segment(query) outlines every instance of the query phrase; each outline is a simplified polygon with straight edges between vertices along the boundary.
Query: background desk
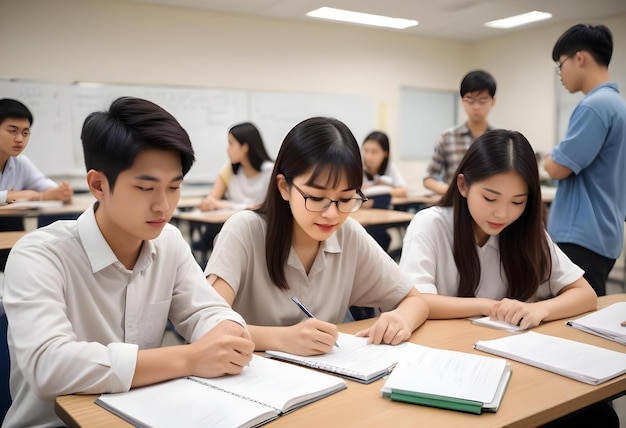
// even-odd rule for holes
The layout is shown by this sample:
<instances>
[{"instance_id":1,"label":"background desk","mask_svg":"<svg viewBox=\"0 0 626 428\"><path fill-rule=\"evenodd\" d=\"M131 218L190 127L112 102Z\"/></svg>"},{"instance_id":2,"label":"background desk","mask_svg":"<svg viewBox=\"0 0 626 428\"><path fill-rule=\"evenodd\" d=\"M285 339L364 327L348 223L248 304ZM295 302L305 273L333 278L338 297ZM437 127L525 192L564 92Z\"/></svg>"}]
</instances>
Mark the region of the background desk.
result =
<instances>
[{"instance_id":1,"label":"background desk","mask_svg":"<svg viewBox=\"0 0 626 428\"><path fill-rule=\"evenodd\" d=\"M431 427L526 427L539 425L601 400L622 395L626 392L626 374L597 386L593 386L530 366L511 361L513 374L501 406L498 412L475 415L396 402L382 398L380 390L384 383L383 379L367 385L349 381L347 389L297 410L270 423L268 427L332 426L392 426L397 427L421 425ZM474 342L502 337L511 334L503 331L472 325L467 319L453 320L429 320L412 335L410 341L431 347L487 355L473 349ZM55 407L57 414L70 427L86 426L93 427L130 427L127 423L95 404L96 395L70 395L57 397ZM535 331L588 343L621 352L626 351L623 345L586 333L565 325L565 319L542 324ZM353 334L374 321L373 319L340 325L340 331ZM599 309L617 301L626 301L626 294L615 294L599 298Z\"/></svg>"},{"instance_id":2,"label":"background desk","mask_svg":"<svg viewBox=\"0 0 626 428\"><path fill-rule=\"evenodd\" d=\"M7 232L0 232L0 250L11 249L17 241L27 233L26 231L9 231Z\"/></svg>"}]
</instances>

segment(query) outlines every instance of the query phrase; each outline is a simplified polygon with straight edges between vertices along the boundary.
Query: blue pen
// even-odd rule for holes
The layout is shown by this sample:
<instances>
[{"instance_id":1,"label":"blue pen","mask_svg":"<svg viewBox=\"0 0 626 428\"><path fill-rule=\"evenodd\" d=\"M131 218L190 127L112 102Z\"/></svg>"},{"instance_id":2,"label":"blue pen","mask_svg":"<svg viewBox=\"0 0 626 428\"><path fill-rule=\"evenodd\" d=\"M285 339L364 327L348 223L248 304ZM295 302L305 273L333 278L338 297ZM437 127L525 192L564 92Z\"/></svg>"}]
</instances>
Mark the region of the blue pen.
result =
<instances>
[{"instance_id":1,"label":"blue pen","mask_svg":"<svg viewBox=\"0 0 626 428\"><path fill-rule=\"evenodd\" d=\"M308 309L305 305L301 303L297 297L294 296L290 299L310 318L315 318L315 317ZM334 346L340 348L337 342L335 342Z\"/></svg>"}]
</instances>

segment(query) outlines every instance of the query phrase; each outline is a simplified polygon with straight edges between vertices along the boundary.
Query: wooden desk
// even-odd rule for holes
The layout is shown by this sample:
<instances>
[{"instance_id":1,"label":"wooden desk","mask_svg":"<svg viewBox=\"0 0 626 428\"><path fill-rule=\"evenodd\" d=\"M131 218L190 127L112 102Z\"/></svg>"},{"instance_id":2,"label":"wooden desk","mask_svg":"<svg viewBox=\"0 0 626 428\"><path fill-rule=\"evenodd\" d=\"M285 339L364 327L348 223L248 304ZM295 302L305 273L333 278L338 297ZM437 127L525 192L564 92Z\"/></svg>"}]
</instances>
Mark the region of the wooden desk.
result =
<instances>
[{"instance_id":1,"label":"wooden desk","mask_svg":"<svg viewBox=\"0 0 626 428\"><path fill-rule=\"evenodd\" d=\"M17 241L27 233L26 231L7 231L5 232L0 232L0 250L11 249Z\"/></svg>"},{"instance_id":2,"label":"wooden desk","mask_svg":"<svg viewBox=\"0 0 626 428\"><path fill-rule=\"evenodd\" d=\"M40 206L27 207L11 204L0 206L0 216L11 216L34 217L50 215L79 214L86 210L95 200L91 194L81 194L77 195L74 195L71 202L66 204L50 204L48 207L45 203Z\"/></svg>"},{"instance_id":3,"label":"wooden desk","mask_svg":"<svg viewBox=\"0 0 626 428\"><path fill-rule=\"evenodd\" d=\"M391 198L391 204L394 209L404 211L418 211L422 209L437 204L441 198L441 195L430 193L428 194L415 195L404 197L395 197ZM554 199L556 191L556 187L548 186L541 186L541 192L542 200L545 204L549 205Z\"/></svg>"},{"instance_id":4,"label":"wooden desk","mask_svg":"<svg viewBox=\"0 0 626 428\"><path fill-rule=\"evenodd\" d=\"M381 209L361 209L351 214L352 217L361 223L365 227L374 225L397 226L407 225L415 214L400 211ZM173 218L177 220L194 221L192 222L219 224L224 222L238 210L219 210L202 212L197 209L192 211L174 213Z\"/></svg>"},{"instance_id":5,"label":"wooden desk","mask_svg":"<svg viewBox=\"0 0 626 428\"><path fill-rule=\"evenodd\" d=\"M475 415L390 401L382 397L380 390L385 380L380 380L368 385L349 381L347 389L283 416L266 425L270 427L333 426L390 426L399 427L421 425L431 427L520 427L537 426L598 401L622 395L626 392L626 374L597 386L593 386L530 366L511 361L513 373L499 412ZM410 337L412 342L432 347L488 355L474 350L473 345L475 341L499 338L511 334L503 331L472 325L467 319L454 320L429 320ZM86 426L93 427L129 427L130 425L93 403L97 395L70 395L57 397L55 404L56 413L70 427ZM540 325L534 331L588 343L621 352L626 352L623 345L565 326L565 319ZM340 331L354 333L372 323L372 319L340 325ZM626 301L626 294L615 294L599 298L599 309L618 301Z\"/></svg>"}]
</instances>

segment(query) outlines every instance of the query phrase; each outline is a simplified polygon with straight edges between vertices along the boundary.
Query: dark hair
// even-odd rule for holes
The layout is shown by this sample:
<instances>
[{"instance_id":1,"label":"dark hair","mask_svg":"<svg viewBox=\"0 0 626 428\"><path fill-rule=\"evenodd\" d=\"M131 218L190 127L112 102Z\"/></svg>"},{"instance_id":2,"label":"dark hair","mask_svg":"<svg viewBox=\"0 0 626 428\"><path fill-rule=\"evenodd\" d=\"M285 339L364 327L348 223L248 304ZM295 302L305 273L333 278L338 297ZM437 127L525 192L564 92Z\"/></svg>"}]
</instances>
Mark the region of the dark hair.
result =
<instances>
[{"instance_id":1,"label":"dark hair","mask_svg":"<svg viewBox=\"0 0 626 428\"><path fill-rule=\"evenodd\" d=\"M535 154L527 139L519 132L500 129L486 132L477 138L466 153L457 169L454 178L463 173L467 186L494 175L510 171L516 171L528 185L527 204L521 216L499 234L500 257L503 270L508 282L507 297L524 301L535 295L539 285L549 279L551 268L551 258L545 228L538 170ZM474 236L473 220L469 211L466 198L461 195L455 179L441 200L440 206L453 206L454 216L454 238L453 251L455 262L459 272L458 297L473 297L479 284L481 272Z\"/></svg>"},{"instance_id":2,"label":"dark hair","mask_svg":"<svg viewBox=\"0 0 626 428\"><path fill-rule=\"evenodd\" d=\"M461 81L460 92L461 97L465 96L466 94L478 91L488 91L491 97L494 97L496 92L496 82L492 75L485 71L481 70L474 70L466 74Z\"/></svg>"},{"instance_id":3,"label":"dark hair","mask_svg":"<svg viewBox=\"0 0 626 428\"><path fill-rule=\"evenodd\" d=\"M257 212L265 216L267 222L266 243L266 259L269 275L278 288L286 290L290 288L286 282L284 269L291 246L293 227L293 215L288 201L283 200L277 185L276 175L282 174L290 186L294 177L313 171L306 184L313 184L322 175L327 178L326 185L337 186L342 178L346 177L349 189L361 189L363 177L362 162L359 147L353 134L343 122L333 118L314 117L298 123L286 136L279 151L270 180L266 197Z\"/></svg>"},{"instance_id":4,"label":"dark hair","mask_svg":"<svg viewBox=\"0 0 626 428\"><path fill-rule=\"evenodd\" d=\"M173 151L180 154L183 176L189 171L195 159L194 152L188 134L173 116L158 105L143 99L131 97L121 97L112 102L107 111L94 112L88 115L84 122L81 134L86 170L94 169L105 173L112 191L119 173L131 167L136 157L140 152L151 149Z\"/></svg>"},{"instance_id":5,"label":"dark hair","mask_svg":"<svg viewBox=\"0 0 626 428\"><path fill-rule=\"evenodd\" d=\"M380 146L383 151L387 152L387 157L384 158L377 172L376 173L380 175L384 175L387 169L388 164L389 160L389 154L390 148L388 136L384 133L380 131L373 131L364 138L363 144L368 141L375 141ZM367 176L368 180L373 180L373 175L366 171L364 171L366 176Z\"/></svg>"},{"instance_id":6,"label":"dark hair","mask_svg":"<svg viewBox=\"0 0 626 428\"><path fill-rule=\"evenodd\" d=\"M241 145L246 144L248 145L248 157L252 166L255 170L260 171L264 161L271 161L271 159L267 152L260 134L257 128L251 122L244 122L233 126L228 131ZM241 163L237 163L232 165L232 169L234 174L238 173Z\"/></svg>"},{"instance_id":7,"label":"dark hair","mask_svg":"<svg viewBox=\"0 0 626 428\"><path fill-rule=\"evenodd\" d=\"M33 118L32 114L28 108L22 103L13 99L5 98L0 100L0 123L4 122L5 119L10 118L23 119L27 119L32 127L33 122Z\"/></svg>"},{"instance_id":8,"label":"dark hair","mask_svg":"<svg viewBox=\"0 0 626 428\"><path fill-rule=\"evenodd\" d=\"M552 49L552 59L557 62L562 55L570 56L579 51L584 51L589 52L598 64L608 67L612 56L613 46L613 39L611 31L605 25L600 25L576 24L564 32L559 38Z\"/></svg>"}]
</instances>

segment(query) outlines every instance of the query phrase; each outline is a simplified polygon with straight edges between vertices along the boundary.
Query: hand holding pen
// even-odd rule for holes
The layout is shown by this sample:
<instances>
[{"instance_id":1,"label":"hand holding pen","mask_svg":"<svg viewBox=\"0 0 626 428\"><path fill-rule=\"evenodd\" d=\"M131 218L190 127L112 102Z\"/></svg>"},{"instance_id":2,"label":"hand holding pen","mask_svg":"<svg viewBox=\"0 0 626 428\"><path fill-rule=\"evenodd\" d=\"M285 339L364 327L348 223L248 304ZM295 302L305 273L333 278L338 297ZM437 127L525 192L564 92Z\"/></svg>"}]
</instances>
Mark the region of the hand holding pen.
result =
<instances>
[{"instance_id":1,"label":"hand holding pen","mask_svg":"<svg viewBox=\"0 0 626 428\"><path fill-rule=\"evenodd\" d=\"M309 311L303 303L301 303L297 297L293 296L291 299L302 311L307 317L312 318L317 318L311 313L313 312ZM338 348L340 348L339 343L335 342L334 346Z\"/></svg>"}]
</instances>

